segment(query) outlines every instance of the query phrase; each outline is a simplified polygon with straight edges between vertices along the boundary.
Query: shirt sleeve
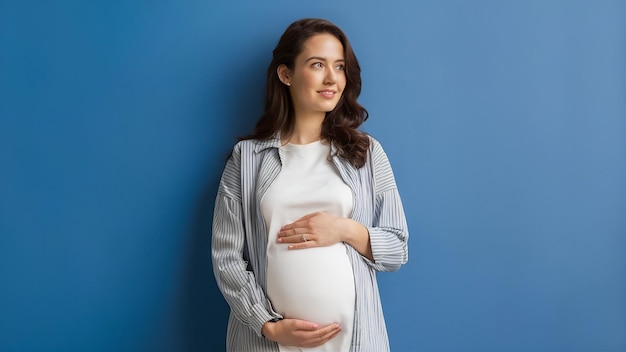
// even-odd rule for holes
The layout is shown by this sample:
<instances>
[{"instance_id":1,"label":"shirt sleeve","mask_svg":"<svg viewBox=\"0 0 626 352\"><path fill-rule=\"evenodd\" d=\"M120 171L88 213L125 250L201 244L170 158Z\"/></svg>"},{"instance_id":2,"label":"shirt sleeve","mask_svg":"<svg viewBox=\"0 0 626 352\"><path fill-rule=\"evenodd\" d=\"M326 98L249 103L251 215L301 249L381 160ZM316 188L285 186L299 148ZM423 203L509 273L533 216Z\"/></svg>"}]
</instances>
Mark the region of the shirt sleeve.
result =
<instances>
[{"instance_id":1,"label":"shirt sleeve","mask_svg":"<svg viewBox=\"0 0 626 352\"><path fill-rule=\"evenodd\" d=\"M368 226L371 246L374 262L367 260L368 264L378 271L395 271L408 261L408 228L403 207L389 160L380 143L372 138L371 145L371 156L373 180L374 204L374 216L372 226Z\"/></svg>"},{"instance_id":2,"label":"shirt sleeve","mask_svg":"<svg viewBox=\"0 0 626 352\"><path fill-rule=\"evenodd\" d=\"M268 321L282 318L282 316L274 312L262 288L258 285L254 273L248 269L248 264L245 258L245 230L241 196L241 159L240 148L236 147L226 164L217 193L214 210L212 232L212 257L213 269L218 287L229 305L235 317L250 327L260 336L263 324Z\"/></svg>"}]
</instances>

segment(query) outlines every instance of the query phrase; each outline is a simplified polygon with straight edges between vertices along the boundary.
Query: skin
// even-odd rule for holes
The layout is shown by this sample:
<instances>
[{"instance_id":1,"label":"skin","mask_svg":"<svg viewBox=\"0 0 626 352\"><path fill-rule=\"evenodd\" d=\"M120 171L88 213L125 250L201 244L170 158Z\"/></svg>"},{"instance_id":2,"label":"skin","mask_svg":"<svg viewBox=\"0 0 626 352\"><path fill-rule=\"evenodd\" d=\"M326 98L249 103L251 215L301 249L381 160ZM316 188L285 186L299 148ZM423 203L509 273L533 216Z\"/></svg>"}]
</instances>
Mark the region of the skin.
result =
<instances>
[{"instance_id":1,"label":"skin","mask_svg":"<svg viewBox=\"0 0 626 352\"><path fill-rule=\"evenodd\" d=\"M295 60L293 71L285 65L280 65L277 70L277 74L282 82L288 86L295 111L295 125L291 134L283 138L283 143L305 144L320 140L321 126L326 113L334 109L338 103L340 99L346 84L346 78L344 70L344 61L343 46L339 40L330 34L321 34L310 37L304 44L301 52ZM332 98L328 98L321 94L322 91L336 91Z\"/></svg>"},{"instance_id":2,"label":"skin","mask_svg":"<svg viewBox=\"0 0 626 352\"><path fill-rule=\"evenodd\" d=\"M281 81L288 86L295 110L295 123L293 132L283 138L282 143L307 144L321 139L321 128L326 112L332 111L338 104L346 84L343 44L331 34L318 34L308 39L303 46L303 50L296 59L293 70L289 70L284 64L279 67L277 73ZM362 255L373 261L369 233L366 227L352 219L336 217L324 212L316 212L304 216L293 223L283 226L277 236L277 241L288 246L288 250L299 250L316 247L330 246L339 242L344 242L352 246ZM265 337L286 346L311 347L322 345L340 332L341 328L337 323L321 326L313 322L286 318L277 322L268 322L263 325L262 332Z\"/></svg>"}]
</instances>

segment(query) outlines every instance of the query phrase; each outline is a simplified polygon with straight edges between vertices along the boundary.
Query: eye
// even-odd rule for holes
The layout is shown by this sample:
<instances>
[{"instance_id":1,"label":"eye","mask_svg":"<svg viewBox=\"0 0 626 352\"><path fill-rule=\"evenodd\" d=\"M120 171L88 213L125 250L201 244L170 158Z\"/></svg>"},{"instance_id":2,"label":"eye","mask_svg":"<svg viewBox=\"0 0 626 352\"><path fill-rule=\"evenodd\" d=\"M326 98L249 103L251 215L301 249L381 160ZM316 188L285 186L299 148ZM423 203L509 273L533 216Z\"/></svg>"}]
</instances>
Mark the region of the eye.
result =
<instances>
[{"instance_id":1,"label":"eye","mask_svg":"<svg viewBox=\"0 0 626 352\"><path fill-rule=\"evenodd\" d=\"M314 68L319 68L319 69L323 68L323 66L321 62L316 62L311 65Z\"/></svg>"},{"instance_id":2,"label":"eye","mask_svg":"<svg viewBox=\"0 0 626 352\"><path fill-rule=\"evenodd\" d=\"M338 64L336 67L337 70L343 71L345 70L345 66L342 64Z\"/></svg>"}]
</instances>

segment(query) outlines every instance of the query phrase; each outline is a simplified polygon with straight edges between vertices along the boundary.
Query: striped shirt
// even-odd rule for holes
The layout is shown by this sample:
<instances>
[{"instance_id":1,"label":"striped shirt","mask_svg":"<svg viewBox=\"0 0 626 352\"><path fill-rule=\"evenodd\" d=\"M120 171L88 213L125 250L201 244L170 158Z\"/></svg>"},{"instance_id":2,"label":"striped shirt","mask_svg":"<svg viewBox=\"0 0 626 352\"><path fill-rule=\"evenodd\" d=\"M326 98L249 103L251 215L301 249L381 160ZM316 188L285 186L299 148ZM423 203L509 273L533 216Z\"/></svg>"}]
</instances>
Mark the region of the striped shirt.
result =
<instances>
[{"instance_id":1,"label":"striped shirt","mask_svg":"<svg viewBox=\"0 0 626 352\"><path fill-rule=\"evenodd\" d=\"M262 336L261 331L263 324L270 320L283 318L273 308L266 295L266 259L267 237L265 225L260 209L260 200L282 169L279 152L280 140L279 136L269 140L244 140L236 144L225 166L216 196L213 221L212 246L212 261L217 285L231 309L226 338L227 352L278 352L278 347L276 343ZM344 159L336 156L336 148L331 145L332 159L343 180L352 190L354 202L351 218L367 227L374 261L362 256L352 246L347 246L355 278L356 298L353 333L350 352L380 352L389 351L389 344L375 272L398 270L408 259L408 230L403 208L389 161L380 143L370 136L370 146L364 167L357 169Z\"/></svg>"}]
</instances>

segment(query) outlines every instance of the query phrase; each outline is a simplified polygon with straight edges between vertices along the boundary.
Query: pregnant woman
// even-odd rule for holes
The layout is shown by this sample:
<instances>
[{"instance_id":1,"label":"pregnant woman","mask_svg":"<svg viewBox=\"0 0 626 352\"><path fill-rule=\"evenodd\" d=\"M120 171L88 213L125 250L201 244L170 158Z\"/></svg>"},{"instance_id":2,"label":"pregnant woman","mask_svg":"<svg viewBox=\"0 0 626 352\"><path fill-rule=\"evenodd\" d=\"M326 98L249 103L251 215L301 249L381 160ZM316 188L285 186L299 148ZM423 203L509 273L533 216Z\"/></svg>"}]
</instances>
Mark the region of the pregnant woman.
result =
<instances>
[{"instance_id":1,"label":"pregnant woman","mask_svg":"<svg viewBox=\"0 0 626 352\"><path fill-rule=\"evenodd\" d=\"M228 352L300 351L359 352L389 352L389 344L375 272L398 270L408 259L406 219L391 167L384 150L376 139L358 129L369 115L357 101L361 89L360 66L346 36L337 26L323 19L302 19L291 24L283 34L273 52L273 58L268 69L265 110L251 135L244 137L236 144L223 172L216 198L213 222L212 259L217 284L231 309L226 342Z\"/></svg>"}]
</instances>

